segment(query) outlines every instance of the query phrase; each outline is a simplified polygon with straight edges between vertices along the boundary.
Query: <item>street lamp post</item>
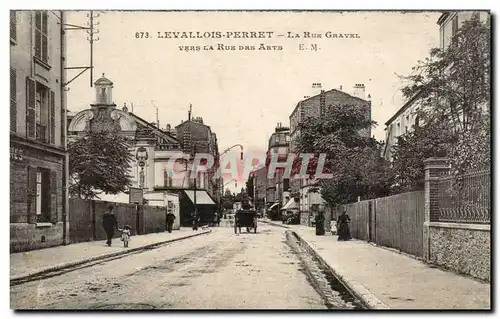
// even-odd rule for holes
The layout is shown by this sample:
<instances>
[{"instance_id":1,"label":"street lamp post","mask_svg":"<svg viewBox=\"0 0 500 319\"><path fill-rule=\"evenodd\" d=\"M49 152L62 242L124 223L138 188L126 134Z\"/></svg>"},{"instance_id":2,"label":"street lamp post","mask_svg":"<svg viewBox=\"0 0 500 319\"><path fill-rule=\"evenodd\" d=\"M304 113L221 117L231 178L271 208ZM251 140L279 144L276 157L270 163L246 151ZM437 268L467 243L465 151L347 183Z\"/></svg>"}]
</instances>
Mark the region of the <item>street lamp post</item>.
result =
<instances>
[{"instance_id":1,"label":"street lamp post","mask_svg":"<svg viewBox=\"0 0 500 319\"><path fill-rule=\"evenodd\" d=\"M239 146L241 150L240 157L241 160L243 160L243 146L240 144L236 144L228 148L223 152L218 156L221 156L223 155L233 148Z\"/></svg>"}]
</instances>

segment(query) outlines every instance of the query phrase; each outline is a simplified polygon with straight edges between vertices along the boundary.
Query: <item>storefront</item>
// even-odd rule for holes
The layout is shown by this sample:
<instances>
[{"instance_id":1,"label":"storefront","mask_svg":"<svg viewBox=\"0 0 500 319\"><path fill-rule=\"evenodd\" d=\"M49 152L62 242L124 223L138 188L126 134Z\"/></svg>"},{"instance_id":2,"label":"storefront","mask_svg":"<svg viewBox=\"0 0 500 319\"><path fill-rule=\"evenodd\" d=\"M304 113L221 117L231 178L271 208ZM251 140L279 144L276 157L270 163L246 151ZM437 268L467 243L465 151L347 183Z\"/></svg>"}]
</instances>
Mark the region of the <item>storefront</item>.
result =
<instances>
[{"instance_id":1,"label":"storefront","mask_svg":"<svg viewBox=\"0 0 500 319\"><path fill-rule=\"evenodd\" d=\"M26 140L18 139L11 137L10 148L10 224L11 252L17 252L54 246L62 244L65 233L63 225L63 205L64 195L62 187L64 158L64 152L57 148Z\"/></svg>"}]
</instances>

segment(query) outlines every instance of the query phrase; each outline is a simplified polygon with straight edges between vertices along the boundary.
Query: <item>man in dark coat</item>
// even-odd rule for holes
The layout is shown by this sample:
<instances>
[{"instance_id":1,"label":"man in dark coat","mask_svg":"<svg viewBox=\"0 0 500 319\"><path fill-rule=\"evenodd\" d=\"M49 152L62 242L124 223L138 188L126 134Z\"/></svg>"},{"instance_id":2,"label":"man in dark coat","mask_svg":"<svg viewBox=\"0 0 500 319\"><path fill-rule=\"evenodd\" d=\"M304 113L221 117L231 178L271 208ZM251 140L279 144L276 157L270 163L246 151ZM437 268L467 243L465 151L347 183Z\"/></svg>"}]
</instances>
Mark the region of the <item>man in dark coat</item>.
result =
<instances>
[{"instance_id":1,"label":"man in dark coat","mask_svg":"<svg viewBox=\"0 0 500 319\"><path fill-rule=\"evenodd\" d=\"M102 220L103 224L103 227L106 233L107 239L106 244L111 247L111 242L114 235L114 229L118 230L118 226L116 217L113 211L113 206L110 205L108 208L108 211L104 213Z\"/></svg>"},{"instance_id":2,"label":"man in dark coat","mask_svg":"<svg viewBox=\"0 0 500 319\"><path fill-rule=\"evenodd\" d=\"M168 212L167 217L166 215L167 226L167 230L170 234L172 231L172 229L175 218L176 219L175 215L171 212Z\"/></svg>"}]
</instances>

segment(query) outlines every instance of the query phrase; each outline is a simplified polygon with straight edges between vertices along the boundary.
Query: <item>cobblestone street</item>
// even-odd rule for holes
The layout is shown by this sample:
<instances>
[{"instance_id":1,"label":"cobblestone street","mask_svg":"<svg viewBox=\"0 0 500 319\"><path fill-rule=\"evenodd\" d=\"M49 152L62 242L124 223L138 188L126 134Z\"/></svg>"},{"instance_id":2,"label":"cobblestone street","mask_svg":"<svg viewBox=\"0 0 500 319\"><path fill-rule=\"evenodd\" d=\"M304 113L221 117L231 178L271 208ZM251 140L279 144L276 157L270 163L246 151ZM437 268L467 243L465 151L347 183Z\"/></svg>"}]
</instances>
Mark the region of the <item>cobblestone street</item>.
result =
<instances>
[{"instance_id":1,"label":"cobblestone street","mask_svg":"<svg viewBox=\"0 0 500 319\"><path fill-rule=\"evenodd\" d=\"M284 229L261 224L257 234L250 233L234 234L232 228L222 228L214 229L212 234L197 237L177 242L152 250L70 272L59 276L26 283L11 287L11 307L15 309L41 308L48 309L156 309L160 308L189 309L323 309L327 307L322 298L311 285L305 273L300 260L287 244ZM353 306L339 303L335 307L341 308Z\"/></svg>"}]
</instances>

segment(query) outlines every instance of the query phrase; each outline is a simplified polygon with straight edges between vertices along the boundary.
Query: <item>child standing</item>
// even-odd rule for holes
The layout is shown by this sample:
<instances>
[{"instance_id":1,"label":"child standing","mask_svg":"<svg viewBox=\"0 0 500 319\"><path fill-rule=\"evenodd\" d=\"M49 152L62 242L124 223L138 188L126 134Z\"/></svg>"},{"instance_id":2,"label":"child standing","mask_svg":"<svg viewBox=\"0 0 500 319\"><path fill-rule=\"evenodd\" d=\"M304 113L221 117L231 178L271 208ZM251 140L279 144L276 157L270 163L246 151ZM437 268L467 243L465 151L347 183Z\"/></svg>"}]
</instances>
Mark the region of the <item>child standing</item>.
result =
<instances>
[{"instance_id":1,"label":"child standing","mask_svg":"<svg viewBox=\"0 0 500 319\"><path fill-rule=\"evenodd\" d=\"M124 226L124 229L120 230L122 232L121 241L125 242L124 243L124 247L127 248L130 240L131 232L131 227L128 225Z\"/></svg>"},{"instance_id":2,"label":"child standing","mask_svg":"<svg viewBox=\"0 0 500 319\"><path fill-rule=\"evenodd\" d=\"M338 227L335 219L334 217L331 221L330 226L331 234L333 235L337 235L337 227Z\"/></svg>"}]
</instances>

